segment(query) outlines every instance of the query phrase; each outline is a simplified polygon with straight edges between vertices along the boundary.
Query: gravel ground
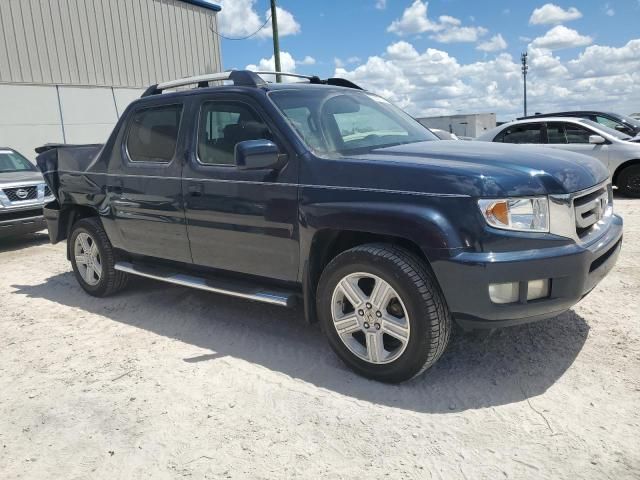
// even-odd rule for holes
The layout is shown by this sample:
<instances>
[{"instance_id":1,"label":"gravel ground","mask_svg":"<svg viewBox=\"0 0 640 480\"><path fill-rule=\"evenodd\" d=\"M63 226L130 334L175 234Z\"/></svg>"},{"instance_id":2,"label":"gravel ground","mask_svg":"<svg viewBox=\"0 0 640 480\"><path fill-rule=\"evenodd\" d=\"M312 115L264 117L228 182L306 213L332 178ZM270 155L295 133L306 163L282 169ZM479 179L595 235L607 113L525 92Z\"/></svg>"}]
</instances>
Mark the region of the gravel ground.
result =
<instances>
[{"instance_id":1,"label":"gravel ground","mask_svg":"<svg viewBox=\"0 0 640 480\"><path fill-rule=\"evenodd\" d=\"M555 478L640 479L640 321L640 200L617 199L616 208L625 218L625 246L615 269L592 293L571 311L548 321L490 332L457 335L439 363L422 377L396 387L361 379L343 366L333 354L317 328L303 325L301 310L290 311L136 278L127 290L109 299L96 299L82 293L64 256L64 245L50 246L44 234L0 244L0 478L29 478L265 478L385 478L446 479Z\"/></svg>"}]
</instances>

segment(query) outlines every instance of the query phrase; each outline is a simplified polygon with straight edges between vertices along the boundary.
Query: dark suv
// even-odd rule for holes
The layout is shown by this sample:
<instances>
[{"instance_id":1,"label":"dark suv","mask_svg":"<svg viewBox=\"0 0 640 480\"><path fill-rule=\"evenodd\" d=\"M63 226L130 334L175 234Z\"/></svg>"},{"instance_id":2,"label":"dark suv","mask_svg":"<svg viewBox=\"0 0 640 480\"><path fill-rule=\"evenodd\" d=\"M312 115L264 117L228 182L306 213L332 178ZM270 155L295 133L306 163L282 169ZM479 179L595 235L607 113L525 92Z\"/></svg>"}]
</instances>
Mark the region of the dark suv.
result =
<instances>
[{"instance_id":1,"label":"dark suv","mask_svg":"<svg viewBox=\"0 0 640 480\"><path fill-rule=\"evenodd\" d=\"M593 158L567 152L506 145L440 141L423 126L383 99L341 79L308 78L306 83L268 84L256 72L236 71L156 84L127 108L104 146L42 146L37 161L57 199L44 208L52 243L67 239L67 253L80 286L91 295L106 296L120 290L132 274L275 305L291 306L301 299L308 323L319 319L333 349L354 371L388 383L409 379L433 365L448 344L453 320L466 327L498 327L552 317L568 309L590 292L614 265L622 244L622 219L612 213L612 191L606 168ZM227 79L234 85L211 87L209 83ZM166 91L196 83L199 88Z\"/></svg>"},{"instance_id":2,"label":"dark suv","mask_svg":"<svg viewBox=\"0 0 640 480\"><path fill-rule=\"evenodd\" d=\"M585 118L630 136L633 137L640 135L640 120L620 114L610 112L592 111L587 109L582 111L570 111L541 114L539 113L533 116L521 117L517 120L532 119L550 117L570 117Z\"/></svg>"}]
</instances>

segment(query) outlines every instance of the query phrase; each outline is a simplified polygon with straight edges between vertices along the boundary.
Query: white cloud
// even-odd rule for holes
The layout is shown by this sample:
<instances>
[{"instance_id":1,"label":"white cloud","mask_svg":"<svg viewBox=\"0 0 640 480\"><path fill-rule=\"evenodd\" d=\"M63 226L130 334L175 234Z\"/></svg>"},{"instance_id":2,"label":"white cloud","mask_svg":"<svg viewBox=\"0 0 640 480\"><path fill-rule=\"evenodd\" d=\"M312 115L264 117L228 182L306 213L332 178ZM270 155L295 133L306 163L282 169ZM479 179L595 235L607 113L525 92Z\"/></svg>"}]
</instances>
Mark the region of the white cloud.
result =
<instances>
[{"instance_id":1,"label":"white cloud","mask_svg":"<svg viewBox=\"0 0 640 480\"><path fill-rule=\"evenodd\" d=\"M280 7L276 7L278 26L278 33L279 37L298 34L301 30L301 26L290 12ZM269 22L266 27L259 32L257 36L263 38L269 38L273 36L271 22ZM270 10L265 11L265 19L270 14Z\"/></svg>"},{"instance_id":2,"label":"white cloud","mask_svg":"<svg viewBox=\"0 0 640 480\"><path fill-rule=\"evenodd\" d=\"M387 4L387 0L377 0L375 4L375 8L381 10L387 9L386 8Z\"/></svg>"},{"instance_id":3,"label":"white cloud","mask_svg":"<svg viewBox=\"0 0 640 480\"><path fill-rule=\"evenodd\" d=\"M264 16L260 16L255 9L256 0L219 0L217 3L221 4L222 9L217 17L218 25L218 29L221 34L231 37L243 37L254 33L261 27L268 17L270 11L267 11ZM287 10L277 7L278 22L279 30L279 36L298 34L301 30L300 24L296 21L293 15ZM256 34L256 38L264 38L272 36L271 22L268 22L266 26Z\"/></svg>"},{"instance_id":4,"label":"white cloud","mask_svg":"<svg viewBox=\"0 0 640 480\"><path fill-rule=\"evenodd\" d=\"M543 36L535 38L530 45L535 48L542 48L551 50L555 50L567 48L586 46L592 43L592 38L589 36L585 36L580 34L575 30L566 27L562 25L559 25L546 32Z\"/></svg>"},{"instance_id":5,"label":"white cloud","mask_svg":"<svg viewBox=\"0 0 640 480\"><path fill-rule=\"evenodd\" d=\"M610 3L605 3L603 7L603 10L606 15L611 17L615 15L615 10L611 7Z\"/></svg>"},{"instance_id":6,"label":"white cloud","mask_svg":"<svg viewBox=\"0 0 640 480\"><path fill-rule=\"evenodd\" d=\"M415 0L410 6L405 9L401 18L393 21L386 30L389 32L395 33L401 36L421 33L431 31L435 32L443 29L443 26L432 22L427 18L428 2L424 2L420 0Z\"/></svg>"},{"instance_id":7,"label":"white cloud","mask_svg":"<svg viewBox=\"0 0 640 480\"><path fill-rule=\"evenodd\" d=\"M482 27L464 27L453 25L452 27L430 36L430 38L441 43L472 42L476 42L482 36L486 34L488 30Z\"/></svg>"},{"instance_id":8,"label":"white cloud","mask_svg":"<svg viewBox=\"0 0 640 480\"><path fill-rule=\"evenodd\" d=\"M566 10L552 3L548 3L534 10L529 20L530 24L538 25L547 24L558 24L581 18L582 14L577 8L571 7Z\"/></svg>"},{"instance_id":9,"label":"white cloud","mask_svg":"<svg viewBox=\"0 0 640 480\"><path fill-rule=\"evenodd\" d=\"M295 72L296 66L299 62L297 62L291 54L285 51L281 51L280 56L281 70L285 72ZM275 60L273 54L269 59L263 58L257 64L250 64L245 67L249 70L264 71L275 71Z\"/></svg>"},{"instance_id":10,"label":"white cloud","mask_svg":"<svg viewBox=\"0 0 640 480\"><path fill-rule=\"evenodd\" d=\"M480 43L477 47L477 49L482 51L489 52L494 52L506 49L508 45L504 39L501 34L498 34L493 36L490 40Z\"/></svg>"},{"instance_id":11,"label":"white cloud","mask_svg":"<svg viewBox=\"0 0 640 480\"><path fill-rule=\"evenodd\" d=\"M388 46L383 54L370 57L363 63L352 67L337 67L333 75L344 77L391 100L415 116L425 116L475 112L496 112L501 119L509 119L522 114L522 81L519 58L513 58L509 53L499 53L493 59L465 64L443 50L431 48L419 52L410 42L398 41ZM551 111L563 109L586 108L618 110L623 113L640 110L640 39L636 39L619 48L599 45L589 46L576 57L568 61L562 61L548 49L529 47L530 67L528 82L529 105L532 111Z\"/></svg>"},{"instance_id":12,"label":"white cloud","mask_svg":"<svg viewBox=\"0 0 640 480\"><path fill-rule=\"evenodd\" d=\"M316 59L310 56L306 56L301 60L295 59L289 52L281 51L280 55L281 71L293 73L296 72L298 66L304 66L313 65L316 63ZM245 67L247 70L260 71L275 71L275 60L273 55L269 58L263 58L256 64L250 64ZM275 76L270 75L266 75L262 77L269 81L275 81ZM282 77L283 81L300 81L292 77Z\"/></svg>"},{"instance_id":13,"label":"white cloud","mask_svg":"<svg viewBox=\"0 0 640 480\"><path fill-rule=\"evenodd\" d=\"M386 30L401 36L410 35L428 32L433 32L430 38L441 43L468 42L476 42L479 38L487 33L487 29L479 26L462 26L461 19L447 15L441 15L436 23L428 18L428 2L420 0L415 0L410 6L405 9L401 18L393 21Z\"/></svg>"}]
</instances>

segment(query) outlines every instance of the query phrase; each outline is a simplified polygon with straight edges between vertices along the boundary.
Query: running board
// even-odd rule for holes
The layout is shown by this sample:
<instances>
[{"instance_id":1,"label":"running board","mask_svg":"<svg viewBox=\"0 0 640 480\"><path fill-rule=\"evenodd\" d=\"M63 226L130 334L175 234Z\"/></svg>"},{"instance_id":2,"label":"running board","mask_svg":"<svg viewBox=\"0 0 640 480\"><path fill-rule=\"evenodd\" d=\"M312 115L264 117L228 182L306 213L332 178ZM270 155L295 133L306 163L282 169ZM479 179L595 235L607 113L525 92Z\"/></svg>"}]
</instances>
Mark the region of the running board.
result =
<instances>
[{"instance_id":1,"label":"running board","mask_svg":"<svg viewBox=\"0 0 640 480\"><path fill-rule=\"evenodd\" d=\"M135 264L128 262L118 262L114 265L116 270L165 282L225 295L287 307L294 307L297 297L296 293L283 290L267 290L254 283L233 279L225 280L199 277L169 269Z\"/></svg>"}]
</instances>

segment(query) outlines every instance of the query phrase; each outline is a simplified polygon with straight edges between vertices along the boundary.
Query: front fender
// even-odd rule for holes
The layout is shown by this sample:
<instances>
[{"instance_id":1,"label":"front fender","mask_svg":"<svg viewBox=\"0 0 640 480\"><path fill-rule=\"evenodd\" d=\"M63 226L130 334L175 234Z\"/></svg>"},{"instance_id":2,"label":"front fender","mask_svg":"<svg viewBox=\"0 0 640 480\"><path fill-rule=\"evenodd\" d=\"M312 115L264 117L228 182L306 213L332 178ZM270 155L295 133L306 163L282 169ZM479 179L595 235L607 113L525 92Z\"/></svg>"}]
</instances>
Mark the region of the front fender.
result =
<instances>
[{"instance_id":1,"label":"front fender","mask_svg":"<svg viewBox=\"0 0 640 480\"><path fill-rule=\"evenodd\" d=\"M314 237L317 232L327 229L339 231L351 231L396 237L408 240L419 246L427 258L436 257L470 246L466 238L464 225L475 224L476 218L464 218L472 215L467 206L468 198L433 198L432 205L382 202L333 202L313 203L301 205L301 258L307 258Z\"/></svg>"}]
</instances>

